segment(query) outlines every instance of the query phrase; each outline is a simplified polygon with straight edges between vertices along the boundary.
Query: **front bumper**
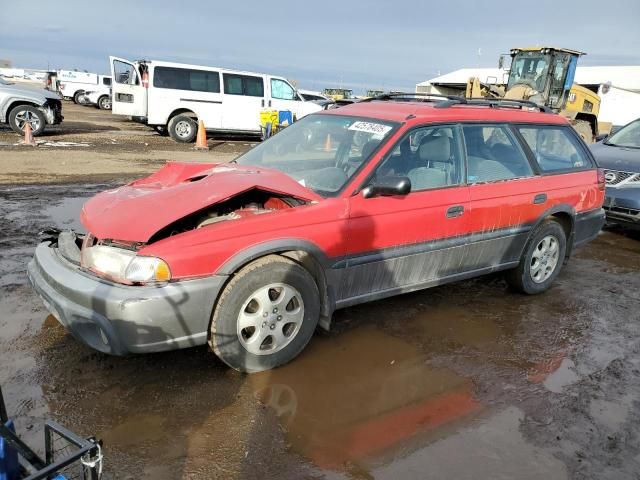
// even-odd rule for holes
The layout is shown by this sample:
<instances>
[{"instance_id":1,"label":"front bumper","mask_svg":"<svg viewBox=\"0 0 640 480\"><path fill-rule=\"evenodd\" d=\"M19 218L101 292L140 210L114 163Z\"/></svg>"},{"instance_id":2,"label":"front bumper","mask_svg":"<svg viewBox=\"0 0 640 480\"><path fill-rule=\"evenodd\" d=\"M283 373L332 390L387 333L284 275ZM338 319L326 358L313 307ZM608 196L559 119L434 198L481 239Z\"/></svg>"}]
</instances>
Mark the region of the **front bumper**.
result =
<instances>
[{"instance_id":1,"label":"front bumper","mask_svg":"<svg viewBox=\"0 0 640 480\"><path fill-rule=\"evenodd\" d=\"M617 188L607 187L606 192L606 196L603 207L605 210L608 222L640 227L640 188L636 187L626 188Z\"/></svg>"},{"instance_id":2,"label":"front bumper","mask_svg":"<svg viewBox=\"0 0 640 480\"><path fill-rule=\"evenodd\" d=\"M106 281L84 272L81 268L62 257L56 247L45 241L37 247L33 258L28 265L28 277L34 289L43 300L48 309L75 338L98 351L116 355L164 351L205 344L211 315L215 300L227 277L215 276L200 279L171 282L162 286L127 286Z\"/></svg>"}]
</instances>

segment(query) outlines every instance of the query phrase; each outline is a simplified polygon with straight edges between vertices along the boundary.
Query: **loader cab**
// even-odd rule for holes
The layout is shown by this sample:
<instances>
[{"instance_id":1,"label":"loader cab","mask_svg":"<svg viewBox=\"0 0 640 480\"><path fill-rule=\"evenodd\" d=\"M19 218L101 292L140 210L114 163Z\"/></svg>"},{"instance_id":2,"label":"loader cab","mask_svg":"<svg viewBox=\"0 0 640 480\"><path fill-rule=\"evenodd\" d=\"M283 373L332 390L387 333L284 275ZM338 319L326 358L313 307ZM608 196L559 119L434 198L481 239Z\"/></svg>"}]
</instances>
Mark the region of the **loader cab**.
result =
<instances>
[{"instance_id":1,"label":"loader cab","mask_svg":"<svg viewBox=\"0 0 640 480\"><path fill-rule=\"evenodd\" d=\"M547 48L538 48L534 49L514 49L510 51L512 59L507 88L506 98L524 96L528 97L523 99L530 100L558 111L563 109L567 101L573 83L578 58L584 53L565 49Z\"/></svg>"}]
</instances>

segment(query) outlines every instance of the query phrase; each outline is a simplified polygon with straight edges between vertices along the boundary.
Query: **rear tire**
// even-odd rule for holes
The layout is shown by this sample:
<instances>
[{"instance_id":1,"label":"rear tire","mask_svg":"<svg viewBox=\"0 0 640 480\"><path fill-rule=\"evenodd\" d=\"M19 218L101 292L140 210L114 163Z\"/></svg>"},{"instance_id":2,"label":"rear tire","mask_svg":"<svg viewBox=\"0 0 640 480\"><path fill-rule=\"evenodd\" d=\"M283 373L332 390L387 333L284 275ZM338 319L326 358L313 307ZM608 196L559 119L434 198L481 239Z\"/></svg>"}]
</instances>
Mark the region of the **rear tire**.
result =
<instances>
[{"instance_id":1,"label":"rear tire","mask_svg":"<svg viewBox=\"0 0 640 480\"><path fill-rule=\"evenodd\" d=\"M111 110L112 106L111 102L111 98L107 95L104 95L99 98L97 103L98 107L102 110Z\"/></svg>"},{"instance_id":2,"label":"rear tire","mask_svg":"<svg viewBox=\"0 0 640 480\"><path fill-rule=\"evenodd\" d=\"M313 278L307 270L292 260L276 255L269 255L253 262L238 272L224 289L213 312L210 330L209 343L212 349L221 360L232 368L242 372L257 372L278 367L294 359L304 348L310 340L318 323L320 312L319 291Z\"/></svg>"},{"instance_id":3,"label":"rear tire","mask_svg":"<svg viewBox=\"0 0 640 480\"><path fill-rule=\"evenodd\" d=\"M81 104L81 100L80 99L84 92L83 90L78 90L74 95L73 99L74 103L79 104Z\"/></svg>"},{"instance_id":4,"label":"rear tire","mask_svg":"<svg viewBox=\"0 0 640 480\"><path fill-rule=\"evenodd\" d=\"M174 141L181 143L191 143L195 140L197 133L198 125L195 119L186 115L180 114L174 117L169 121L168 126L169 134Z\"/></svg>"},{"instance_id":5,"label":"rear tire","mask_svg":"<svg viewBox=\"0 0 640 480\"><path fill-rule=\"evenodd\" d=\"M8 116L8 122L11 128L18 134L23 135L26 123L30 123L32 129L33 137L38 136L43 133L46 125L46 118L43 112L35 107L28 105L19 105L11 110Z\"/></svg>"},{"instance_id":6,"label":"rear tire","mask_svg":"<svg viewBox=\"0 0 640 480\"><path fill-rule=\"evenodd\" d=\"M594 143L595 139L592 129L591 125L588 121L582 120L577 120L573 122L572 126L584 141L588 144Z\"/></svg>"},{"instance_id":7,"label":"rear tire","mask_svg":"<svg viewBox=\"0 0 640 480\"><path fill-rule=\"evenodd\" d=\"M526 245L518 267L507 272L505 277L510 287L517 291L528 294L537 294L547 290L558 275L564 262L566 251L566 235L562 226L556 221L548 219L540 224L532 234Z\"/></svg>"}]
</instances>

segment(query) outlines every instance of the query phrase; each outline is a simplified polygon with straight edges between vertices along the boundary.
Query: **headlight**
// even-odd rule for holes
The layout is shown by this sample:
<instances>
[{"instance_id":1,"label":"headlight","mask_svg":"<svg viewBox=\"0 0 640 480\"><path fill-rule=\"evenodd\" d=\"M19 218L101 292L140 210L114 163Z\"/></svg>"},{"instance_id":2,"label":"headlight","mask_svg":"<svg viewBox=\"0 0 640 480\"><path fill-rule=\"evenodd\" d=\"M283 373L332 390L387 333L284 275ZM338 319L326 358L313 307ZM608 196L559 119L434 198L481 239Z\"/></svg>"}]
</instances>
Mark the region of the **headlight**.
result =
<instances>
[{"instance_id":1,"label":"headlight","mask_svg":"<svg viewBox=\"0 0 640 480\"><path fill-rule=\"evenodd\" d=\"M137 256L133 251L102 245L82 249L82 265L87 268L101 275L126 284L136 283L165 282L171 280L171 274L168 265L161 259L155 257Z\"/></svg>"}]
</instances>

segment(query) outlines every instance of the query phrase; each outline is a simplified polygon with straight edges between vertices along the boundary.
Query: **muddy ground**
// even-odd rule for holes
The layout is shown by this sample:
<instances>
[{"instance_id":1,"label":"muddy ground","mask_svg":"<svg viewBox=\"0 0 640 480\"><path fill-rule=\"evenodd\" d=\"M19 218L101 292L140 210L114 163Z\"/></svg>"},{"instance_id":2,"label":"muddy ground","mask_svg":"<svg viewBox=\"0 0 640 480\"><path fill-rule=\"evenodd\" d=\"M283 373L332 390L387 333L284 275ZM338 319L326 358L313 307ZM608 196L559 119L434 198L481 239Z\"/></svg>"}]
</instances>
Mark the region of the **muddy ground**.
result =
<instances>
[{"instance_id":1,"label":"muddy ground","mask_svg":"<svg viewBox=\"0 0 640 480\"><path fill-rule=\"evenodd\" d=\"M36 138L38 147L21 146L22 139L6 125L0 125L0 184L80 182L133 178L156 170L168 160L212 162L227 161L234 158L255 143L256 139L251 137L240 137L208 138L209 151L196 151L191 144L178 144L166 136L161 135L145 125L133 122L126 117L112 115L110 111L103 111L90 106L83 106L65 101L63 105L63 124L47 127L43 135Z\"/></svg>"},{"instance_id":2,"label":"muddy ground","mask_svg":"<svg viewBox=\"0 0 640 480\"><path fill-rule=\"evenodd\" d=\"M127 358L102 356L76 342L48 313L26 282L25 267L38 241L37 232L48 226L75 228L81 203L90 195L134 175L124 164L121 172L105 174L97 184L93 172L82 173L82 183L0 186L0 379L9 409L22 435L42 448L42 421L50 417L85 435L95 435L105 440L105 477L111 479L288 478L565 479L640 479L640 235L608 230L574 256L549 292L533 297L511 294L499 276L484 277L338 311L331 334L318 333L299 358L281 369L247 376L227 369L206 347ZM167 150L189 153L188 147L167 145Z\"/></svg>"}]
</instances>

